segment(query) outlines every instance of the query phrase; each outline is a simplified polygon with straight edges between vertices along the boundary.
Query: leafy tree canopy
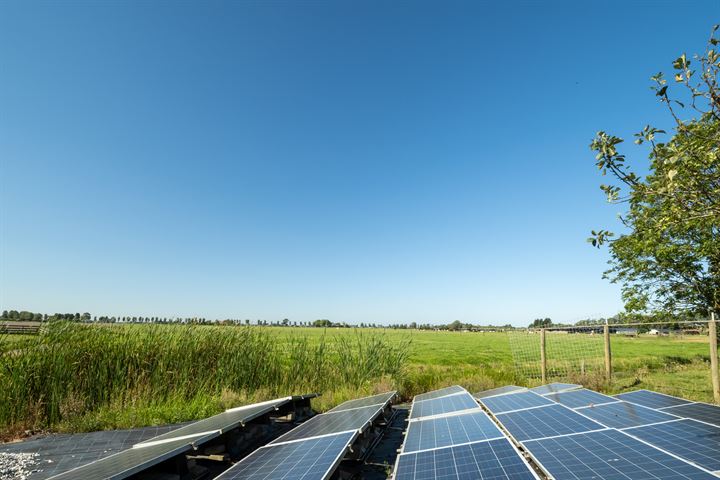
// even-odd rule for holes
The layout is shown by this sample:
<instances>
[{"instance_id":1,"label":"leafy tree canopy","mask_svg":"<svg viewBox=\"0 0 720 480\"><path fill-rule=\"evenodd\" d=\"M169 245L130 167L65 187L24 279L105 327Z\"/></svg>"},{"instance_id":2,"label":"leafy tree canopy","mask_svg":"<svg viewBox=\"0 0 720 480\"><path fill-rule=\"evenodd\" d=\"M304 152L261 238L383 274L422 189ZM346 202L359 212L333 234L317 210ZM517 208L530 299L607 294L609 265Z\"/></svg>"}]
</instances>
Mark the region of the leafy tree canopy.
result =
<instances>
[{"instance_id":1,"label":"leafy tree canopy","mask_svg":"<svg viewBox=\"0 0 720 480\"><path fill-rule=\"evenodd\" d=\"M629 312L680 311L707 313L709 309L720 313L720 89L717 84L720 67L719 40L714 36L718 26L714 26L705 52L690 60L684 53L673 62L673 81L669 83L661 72L652 77L652 89L672 118L674 127L670 134L649 125L635 135L635 143L649 150L649 173L643 178L618 149L623 140L605 132L599 132L589 147L596 152L596 164L603 176L609 174L614 183L600 186L609 202L626 206L620 219L626 231L618 236L606 230L593 231L588 241L598 247L607 243L611 255L610 266L603 276L621 285L626 308ZM670 83L676 84L671 93Z\"/></svg>"}]
</instances>

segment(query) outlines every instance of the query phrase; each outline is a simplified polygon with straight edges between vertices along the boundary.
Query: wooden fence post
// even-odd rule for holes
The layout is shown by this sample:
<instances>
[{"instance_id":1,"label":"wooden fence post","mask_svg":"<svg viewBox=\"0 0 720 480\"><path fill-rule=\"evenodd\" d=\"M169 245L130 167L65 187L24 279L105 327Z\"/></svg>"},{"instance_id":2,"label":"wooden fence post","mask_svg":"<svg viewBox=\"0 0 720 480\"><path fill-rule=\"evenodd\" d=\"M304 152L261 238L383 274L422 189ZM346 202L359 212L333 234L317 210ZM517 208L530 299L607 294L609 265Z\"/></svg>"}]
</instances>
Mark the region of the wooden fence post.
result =
<instances>
[{"instance_id":1,"label":"wooden fence post","mask_svg":"<svg viewBox=\"0 0 720 480\"><path fill-rule=\"evenodd\" d=\"M605 365L605 369L606 378L609 382L612 377L612 358L610 340L610 336L609 325L606 323L604 326L604 343Z\"/></svg>"},{"instance_id":2,"label":"wooden fence post","mask_svg":"<svg viewBox=\"0 0 720 480\"><path fill-rule=\"evenodd\" d=\"M540 336L541 362L541 375L543 384L547 383L547 368L546 345L546 329L542 327Z\"/></svg>"},{"instance_id":3,"label":"wooden fence post","mask_svg":"<svg viewBox=\"0 0 720 480\"><path fill-rule=\"evenodd\" d=\"M711 317L708 324L709 328L710 360L711 364L711 371L714 402L720 404L720 373L718 365L717 328L717 323L715 317L715 313L711 311Z\"/></svg>"}]
</instances>

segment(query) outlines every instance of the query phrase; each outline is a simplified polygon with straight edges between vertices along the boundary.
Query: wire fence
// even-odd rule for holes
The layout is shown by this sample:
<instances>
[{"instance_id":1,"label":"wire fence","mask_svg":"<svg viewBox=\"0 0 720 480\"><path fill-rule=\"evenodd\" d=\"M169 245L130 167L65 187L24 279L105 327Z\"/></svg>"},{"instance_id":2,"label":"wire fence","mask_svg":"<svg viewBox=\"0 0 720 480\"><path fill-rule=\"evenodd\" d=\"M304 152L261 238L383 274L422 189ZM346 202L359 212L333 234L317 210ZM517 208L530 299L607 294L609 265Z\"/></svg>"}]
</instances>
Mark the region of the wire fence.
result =
<instances>
[{"instance_id":1,"label":"wire fence","mask_svg":"<svg viewBox=\"0 0 720 480\"><path fill-rule=\"evenodd\" d=\"M717 351L713 354L711 343L712 334L717 346L717 333L712 333L713 322L683 321L679 322L664 322L574 326L508 331L508 339L517 377L526 380L529 385L559 381L570 381L611 393L636 388L646 388L696 400L720 403L720 379L717 372Z\"/></svg>"}]
</instances>

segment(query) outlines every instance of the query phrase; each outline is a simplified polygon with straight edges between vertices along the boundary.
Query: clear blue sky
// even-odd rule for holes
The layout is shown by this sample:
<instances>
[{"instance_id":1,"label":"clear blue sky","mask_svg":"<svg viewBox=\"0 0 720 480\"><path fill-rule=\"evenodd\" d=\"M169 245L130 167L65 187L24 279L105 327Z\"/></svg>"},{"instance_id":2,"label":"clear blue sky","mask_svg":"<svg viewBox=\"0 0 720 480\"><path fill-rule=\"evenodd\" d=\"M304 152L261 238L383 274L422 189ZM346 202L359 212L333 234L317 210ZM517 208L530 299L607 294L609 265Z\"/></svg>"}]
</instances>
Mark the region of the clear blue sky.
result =
<instances>
[{"instance_id":1,"label":"clear blue sky","mask_svg":"<svg viewBox=\"0 0 720 480\"><path fill-rule=\"evenodd\" d=\"M117 315L188 316L392 323L460 321L525 324L540 316L563 322L620 311L619 289L600 278L608 255L584 243L591 228L616 226L614 210L605 204L588 144L596 131L604 128L627 138L648 123L669 127L667 118L649 90L649 76L668 67L677 54L701 50L713 22L720 22L720 0L700 2L232 2L1 2L0 7L0 308ZM646 153L627 144L640 162Z\"/></svg>"}]
</instances>

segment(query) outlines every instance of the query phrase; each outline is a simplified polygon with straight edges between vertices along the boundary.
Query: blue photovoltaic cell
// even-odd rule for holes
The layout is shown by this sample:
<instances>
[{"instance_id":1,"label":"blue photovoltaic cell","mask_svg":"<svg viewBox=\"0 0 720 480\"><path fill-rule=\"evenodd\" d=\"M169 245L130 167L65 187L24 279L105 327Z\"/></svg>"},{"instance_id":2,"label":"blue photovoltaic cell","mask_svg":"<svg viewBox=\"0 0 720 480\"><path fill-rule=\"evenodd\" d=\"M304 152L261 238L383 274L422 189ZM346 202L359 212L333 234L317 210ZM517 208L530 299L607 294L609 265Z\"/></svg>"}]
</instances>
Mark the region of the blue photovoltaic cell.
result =
<instances>
[{"instance_id":1,"label":"blue photovoltaic cell","mask_svg":"<svg viewBox=\"0 0 720 480\"><path fill-rule=\"evenodd\" d=\"M565 391L569 390L582 388L582 386L577 384L557 383L552 383L550 384L544 385L533 388L529 390L542 396L543 395L549 393L556 393L561 391Z\"/></svg>"},{"instance_id":2,"label":"blue photovoltaic cell","mask_svg":"<svg viewBox=\"0 0 720 480\"><path fill-rule=\"evenodd\" d=\"M479 411L458 415L452 415L410 422L402 452L408 452L443 447L484 440L503 437L502 433L486 413Z\"/></svg>"},{"instance_id":3,"label":"blue photovoltaic cell","mask_svg":"<svg viewBox=\"0 0 720 480\"><path fill-rule=\"evenodd\" d=\"M546 395L544 397L571 408L576 408L618 401L615 398L585 389L580 389L566 392L556 393Z\"/></svg>"},{"instance_id":4,"label":"blue photovoltaic cell","mask_svg":"<svg viewBox=\"0 0 720 480\"><path fill-rule=\"evenodd\" d=\"M713 471L720 470L720 427L710 425L689 419L684 419L678 421L640 427L624 430L628 434L634 436L687 460Z\"/></svg>"},{"instance_id":5,"label":"blue photovoltaic cell","mask_svg":"<svg viewBox=\"0 0 720 480\"><path fill-rule=\"evenodd\" d=\"M524 387L521 387L513 385L510 385L479 392L474 395L475 398L483 398L497 395L510 393L515 392L523 391L528 390Z\"/></svg>"},{"instance_id":6,"label":"blue photovoltaic cell","mask_svg":"<svg viewBox=\"0 0 720 480\"><path fill-rule=\"evenodd\" d=\"M245 479L260 480L315 480L328 478L332 473L357 433L352 431L277 445L271 445L260 448L225 472L216 478L216 480Z\"/></svg>"},{"instance_id":7,"label":"blue photovoltaic cell","mask_svg":"<svg viewBox=\"0 0 720 480\"><path fill-rule=\"evenodd\" d=\"M317 415L304 423L281 436L272 442L274 444L329 434L361 429L371 423L380 413L384 407L383 405L373 405L373 406L357 408L349 410L345 410Z\"/></svg>"},{"instance_id":8,"label":"blue photovoltaic cell","mask_svg":"<svg viewBox=\"0 0 720 480\"><path fill-rule=\"evenodd\" d=\"M663 410L665 412L682 417L690 418L720 426L720 407L708 404L700 403L693 403L691 404L668 408Z\"/></svg>"},{"instance_id":9,"label":"blue photovoltaic cell","mask_svg":"<svg viewBox=\"0 0 720 480\"><path fill-rule=\"evenodd\" d=\"M346 410L375 405L384 405L390 402L397 393L394 391L384 393L362 398L347 401L331 409L327 413Z\"/></svg>"},{"instance_id":10,"label":"blue photovoltaic cell","mask_svg":"<svg viewBox=\"0 0 720 480\"><path fill-rule=\"evenodd\" d=\"M60 474L50 478L56 480L63 480L84 479L88 480L99 479L123 479L168 459L193 449L192 439L182 439L178 440L170 440L161 444L132 448L117 453Z\"/></svg>"},{"instance_id":11,"label":"blue photovoltaic cell","mask_svg":"<svg viewBox=\"0 0 720 480\"><path fill-rule=\"evenodd\" d=\"M258 404L248 405L244 407L235 408L205 419L197 421L148 440L145 442L154 442L203 433L216 431L214 434L209 434L203 438L208 440L227 431L237 427L243 423L269 412L273 411L278 407L290 402L290 398L283 398ZM197 444L202 443L201 438L194 440Z\"/></svg>"},{"instance_id":12,"label":"blue photovoltaic cell","mask_svg":"<svg viewBox=\"0 0 720 480\"><path fill-rule=\"evenodd\" d=\"M413 400L414 402L421 401L438 398L466 391L463 387L456 385L452 386L429 392L422 394L416 395Z\"/></svg>"},{"instance_id":13,"label":"blue photovoltaic cell","mask_svg":"<svg viewBox=\"0 0 720 480\"><path fill-rule=\"evenodd\" d=\"M586 433L525 442L524 445L547 472L556 480L598 479L609 480L647 480L654 479L717 480L715 476L697 467L670 455L614 429Z\"/></svg>"},{"instance_id":14,"label":"blue photovoltaic cell","mask_svg":"<svg viewBox=\"0 0 720 480\"><path fill-rule=\"evenodd\" d=\"M424 401L415 401L412 406L410 417L412 419L433 415L435 415L474 408L479 408L478 404L470 394L466 393L462 393Z\"/></svg>"},{"instance_id":15,"label":"blue photovoltaic cell","mask_svg":"<svg viewBox=\"0 0 720 480\"><path fill-rule=\"evenodd\" d=\"M532 392L522 392L511 394L485 398L481 399L482 403L492 412L496 414L508 411L516 410L547 405L552 405L554 402Z\"/></svg>"},{"instance_id":16,"label":"blue photovoltaic cell","mask_svg":"<svg viewBox=\"0 0 720 480\"><path fill-rule=\"evenodd\" d=\"M521 442L526 440L591 431L605 428L605 427L589 419L562 405L554 404L545 407L523 410L497 415L497 418L516 440Z\"/></svg>"},{"instance_id":17,"label":"blue photovoltaic cell","mask_svg":"<svg viewBox=\"0 0 720 480\"><path fill-rule=\"evenodd\" d=\"M673 420L677 420L677 417L655 410L622 401L620 402L583 408L579 412L606 426L619 429Z\"/></svg>"},{"instance_id":18,"label":"blue photovoltaic cell","mask_svg":"<svg viewBox=\"0 0 720 480\"><path fill-rule=\"evenodd\" d=\"M180 425L150 427L128 430L116 430L93 432L81 434L54 434L20 442L0 444L0 453L33 453L37 455L34 470L30 476L29 480L42 480L117 453L145 440L171 430L177 429Z\"/></svg>"},{"instance_id":19,"label":"blue photovoltaic cell","mask_svg":"<svg viewBox=\"0 0 720 480\"><path fill-rule=\"evenodd\" d=\"M399 455L395 480L438 480L467 479L498 480L528 480L536 478L519 454L506 438L414 453L407 453Z\"/></svg>"},{"instance_id":20,"label":"blue photovoltaic cell","mask_svg":"<svg viewBox=\"0 0 720 480\"><path fill-rule=\"evenodd\" d=\"M654 408L656 409L692 403L690 401L656 392L645 390L639 390L631 392L615 395L615 398L634 403L650 408Z\"/></svg>"}]
</instances>

